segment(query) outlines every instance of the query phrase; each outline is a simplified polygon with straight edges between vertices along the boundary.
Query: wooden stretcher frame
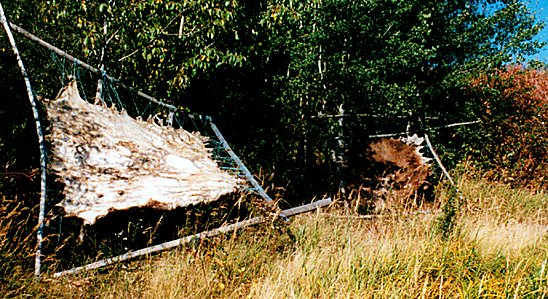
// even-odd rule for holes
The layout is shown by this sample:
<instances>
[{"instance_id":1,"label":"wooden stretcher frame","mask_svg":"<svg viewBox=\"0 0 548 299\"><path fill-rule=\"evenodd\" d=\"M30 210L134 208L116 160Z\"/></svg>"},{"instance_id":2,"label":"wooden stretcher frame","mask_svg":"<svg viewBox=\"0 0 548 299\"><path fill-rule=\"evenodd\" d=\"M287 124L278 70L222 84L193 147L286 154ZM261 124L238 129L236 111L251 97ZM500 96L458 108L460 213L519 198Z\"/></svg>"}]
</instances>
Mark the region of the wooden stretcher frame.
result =
<instances>
[{"instance_id":1,"label":"wooden stretcher frame","mask_svg":"<svg viewBox=\"0 0 548 299\"><path fill-rule=\"evenodd\" d=\"M149 95L126 85L116 78L110 76L103 71L88 64L70 55L64 51L48 43L18 26L8 22L0 3L0 19L7 33L16 55L26 83L29 96L33 109L40 144L42 176L38 229L37 234L38 244L35 259L35 277L39 278L41 274L41 266L43 231L45 213L47 185L46 187L47 159L45 145L45 139L43 135L38 112L29 79L11 33L11 29L41 46L52 51L68 60L81 66L96 74L105 78L115 83L119 86L134 92L139 96L157 104L166 107L171 111L170 116L178 109L174 105L168 104ZM88 269L93 269L138 256L174 247L186 242L197 237L201 238L215 235L236 229L259 223L264 221L263 217L258 217L235 224L190 236L180 239L125 254L121 256L111 258L88 265L57 273L54 275L59 276L65 273L79 272ZM255 179L255 178L230 147L215 124L211 120L211 118L207 118L210 126L226 151L240 168L249 183L267 203L273 206L278 211L277 216L281 217L284 221L288 222L288 212L292 215L309 211L330 204L326 200L320 201L316 204L307 205L284 211L280 209Z\"/></svg>"}]
</instances>

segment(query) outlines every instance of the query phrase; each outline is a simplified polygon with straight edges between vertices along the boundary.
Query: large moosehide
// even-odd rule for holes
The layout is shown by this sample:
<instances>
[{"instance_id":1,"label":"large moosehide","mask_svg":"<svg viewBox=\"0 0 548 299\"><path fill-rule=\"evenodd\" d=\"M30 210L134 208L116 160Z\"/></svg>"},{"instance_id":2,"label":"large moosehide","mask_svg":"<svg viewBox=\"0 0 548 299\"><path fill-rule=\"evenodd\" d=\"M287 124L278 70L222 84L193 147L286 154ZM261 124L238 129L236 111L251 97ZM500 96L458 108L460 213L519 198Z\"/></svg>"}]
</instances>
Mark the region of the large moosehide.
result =
<instances>
[{"instance_id":1,"label":"large moosehide","mask_svg":"<svg viewBox=\"0 0 548 299\"><path fill-rule=\"evenodd\" d=\"M63 181L65 199L57 205L63 207L67 215L82 218L86 224L93 224L97 218L115 210L124 210L133 207L150 207L160 209L170 209L203 202L209 202L235 190L237 179L219 169L205 145L206 138L199 134L134 119L124 112L119 112L113 109L88 103L80 98L76 82L72 82L62 90L54 101L45 101L50 125L48 139L52 146L53 157L49 167Z\"/></svg>"}]
</instances>

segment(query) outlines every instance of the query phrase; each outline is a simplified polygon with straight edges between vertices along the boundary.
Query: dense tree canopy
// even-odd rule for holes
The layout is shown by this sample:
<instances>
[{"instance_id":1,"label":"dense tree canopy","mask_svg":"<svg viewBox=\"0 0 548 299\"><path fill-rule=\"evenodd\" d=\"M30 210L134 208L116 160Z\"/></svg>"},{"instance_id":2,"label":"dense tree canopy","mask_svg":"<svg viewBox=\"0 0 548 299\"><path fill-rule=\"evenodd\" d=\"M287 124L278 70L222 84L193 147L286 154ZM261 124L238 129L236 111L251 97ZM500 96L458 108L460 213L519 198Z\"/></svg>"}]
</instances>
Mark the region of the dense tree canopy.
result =
<instances>
[{"instance_id":1,"label":"dense tree canopy","mask_svg":"<svg viewBox=\"0 0 548 299\"><path fill-rule=\"evenodd\" d=\"M493 71L510 62L522 61L524 56L534 53L542 45L533 38L542 27L521 0L449 0L439 1L363 0L359 1L339 0L194 1L104 1L17 1L5 5L10 20L53 44L94 65L101 64L101 48L106 45L106 55L102 61L110 74L175 104L199 113L213 115L229 139L253 166L261 165L278 174L284 180L318 182L323 186L333 173L332 154L336 152L335 137L341 132L336 119L320 118L316 116L340 113L376 115L383 118L345 118L342 136L345 146L356 146L367 134L401 132L408 127L420 131L430 126L476 119L481 111L478 101L464 92L472 76ZM41 63L27 55L28 63ZM107 23L107 35L102 29Z\"/></svg>"}]
</instances>

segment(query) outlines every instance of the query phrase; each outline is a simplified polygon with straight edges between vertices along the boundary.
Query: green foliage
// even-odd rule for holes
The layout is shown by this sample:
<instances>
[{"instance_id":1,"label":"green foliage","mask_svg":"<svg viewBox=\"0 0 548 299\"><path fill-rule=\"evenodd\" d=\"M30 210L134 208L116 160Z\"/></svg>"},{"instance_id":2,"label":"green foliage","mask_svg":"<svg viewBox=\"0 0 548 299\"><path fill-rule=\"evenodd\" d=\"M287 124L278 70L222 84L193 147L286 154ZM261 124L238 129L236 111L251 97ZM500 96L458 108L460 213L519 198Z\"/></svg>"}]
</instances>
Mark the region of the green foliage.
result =
<instances>
[{"instance_id":1,"label":"green foliage","mask_svg":"<svg viewBox=\"0 0 548 299\"><path fill-rule=\"evenodd\" d=\"M447 196L448 198L444 205L442 209L442 215L438 217L437 221L437 225L436 229L441 235L443 240L447 240L451 235L454 231L459 211L459 204L460 206L458 195L459 197L458 191L454 188L450 188L447 192Z\"/></svg>"},{"instance_id":2,"label":"green foliage","mask_svg":"<svg viewBox=\"0 0 548 299\"><path fill-rule=\"evenodd\" d=\"M334 142L329 143L338 133L338 124L334 121L324 121L312 117L319 114L337 114L341 104L346 113L362 113L384 116L382 120L366 119L344 119L344 137L348 146L358 148L365 135L372 133L404 132L407 123L391 117L410 115L409 121L413 129L420 130L426 127L476 119L481 110L474 99L464 92L471 76L484 69L495 69L523 54L528 54L540 45L529 39L541 28L528 13L524 4L517 1L486 2L482 1L315 1L296 4L290 1L274 1L267 6L259 32L264 32L265 37L261 45L267 48L262 61L268 65L270 59L276 59L276 73L258 75L275 83L265 86L263 106L278 108L279 112L275 135L265 147L281 148L279 155L269 157L276 166L288 160L290 166L313 170L315 164L325 165L331 160L329 151L334 149ZM438 139L449 145L450 137L440 134ZM332 168L324 166L323 171L333 174ZM248 102L254 106L247 109L256 109L260 103ZM232 103L246 101L236 97ZM257 152L264 153L259 144ZM461 157L455 157L453 161L459 161Z\"/></svg>"},{"instance_id":3,"label":"green foliage","mask_svg":"<svg viewBox=\"0 0 548 299\"><path fill-rule=\"evenodd\" d=\"M321 194L335 179L332 155L340 154L334 137L341 132L337 120L313 118L320 114L337 114L341 106L346 113L381 115L380 119L344 118L342 138L347 147L358 148L369 133L402 132L408 124L415 131L450 122L476 119L481 109L475 99L463 90L470 77L487 70L494 70L511 61L520 61L524 55L532 54L542 45L533 39L541 28L523 2L518 0L377 1L319 0L300 1L268 0L254 2L220 1L96 1L18 1L5 5L9 19L77 57L97 65L103 62L110 75L123 78L126 82L195 112L212 115L228 139L255 170L259 164L277 172L281 185L291 181L306 193L316 189ZM448 149L459 144L450 134L434 133L437 140L442 140ZM30 64L39 62L27 56ZM103 33L103 25L108 24L107 33ZM107 52L101 61L103 46Z\"/></svg>"},{"instance_id":4,"label":"green foliage","mask_svg":"<svg viewBox=\"0 0 548 299\"><path fill-rule=\"evenodd\" d=\"M0 177L0 191L10 182L9 173L8 169L15 170L19 172L23 169L28 169L37 164L39 159L38 148L37 142L35 147L28 146L29 139L36 140L36 131L32 119L32 115L25 88L15 57L10 49L0 48L0 64L3 74L0 79L0 90L3 100L0 112L0 167L6 175Z\"/></svg>"},{"instance_id":5,"label":"green foliage","mask_svg":"<svg viewBox=\"0 0 548 299\"><path fill-rule=\"evenodd\" d=\"M539 69L525 68L519 65L512 65L505 69L491 74L487 74L474 78L470 85L470 93L480 104L483 123L480 129L475 132L462 132L469 137L469 153L484 170L488 170L486 176L519 187L529 187L533 189L543 189L547 187L545 180L545 171L548 167L548 133L545 125L548 121L548 74L545 69Z\"/></svg>"},{"instance_id":6,"label":"green foliage","mask_svg":"<svg viewBox=\"0 0 548 299\"><path fill-rule=\"evenodd\" d=\"M239 65L244 61L244 57L235 51L232 45L235 39L235 35L231 25L237 5L236 1L185 1L181 2L161 1L53 1L46 3L36 0L32 5L27 1L15 1L5 9L13 21L76 57L97 66L101 63L102 47L106 48L106 56L103 61L109 74L127 79L132 85L142 88L149 88L159 95L166 96L176 90L187 87L190 78L207 69L214 69L222 64ZM104 33L104 24L108 25L106 35ZM28 5L34 9L27 10Z\"/></svg>"}]
</instances>

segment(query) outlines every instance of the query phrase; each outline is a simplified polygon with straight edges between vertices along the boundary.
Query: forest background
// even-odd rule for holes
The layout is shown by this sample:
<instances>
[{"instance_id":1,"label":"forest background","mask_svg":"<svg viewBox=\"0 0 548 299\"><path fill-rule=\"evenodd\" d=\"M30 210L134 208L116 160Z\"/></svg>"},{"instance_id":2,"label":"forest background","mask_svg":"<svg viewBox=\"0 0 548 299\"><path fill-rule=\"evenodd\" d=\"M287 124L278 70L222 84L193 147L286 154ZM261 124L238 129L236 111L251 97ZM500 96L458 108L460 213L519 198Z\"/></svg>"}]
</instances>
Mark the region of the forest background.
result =
<instances>
[{"instance_id":1,"label":"forest background","mask_svg":"<svg viewBox=\"0 0 548 299\"><path fill-rule=\"evenodd\" d=\"M178 106L181 110L211 116L251 168L275 174L278 186L297 186L284 195L297 198L311 192L321 194L332 190L339 180L333 156L341 156L341 138L346 151L359 150L369 135L403 132L422 133L446 124L483 120L482 125L431 131L432 137L450 168L470 156L482 166L507 168L519 174L500 173L501 178L531 181L544 161L547 140L541 138L542 132L523 125L524 118L534 117L532 127L545 120L546 113L535 113L546 103L516 103L516 97L529 98L534 92L512 81L523 72L543 72L541 64L524 58L536 54L542 44L534 37L543 27L523 1L454 1L266 1L253 3L232 1L93 1L13 1L5 6L11 21L78 58L97 66L103 64L108 74ZM7 169L28 169L37 165L37 148L24 145L34 140L30 117L25 105L23 87L5 38L2 47L2 93L6 98L2 110L1 163ZM64 79L53 71L51 77L35 83L36 94L53 98ZM30 46L24 61L41 73L51 61L41 61ZM345 118L342 132L337 119L317 117L339 114L342 107L345 114L371 116ZM530 77L524 85L535 85ZM532 156L541 161L527 162ZM524 163L535 164L524 170Z\"/></svg>"}]
</instances>

